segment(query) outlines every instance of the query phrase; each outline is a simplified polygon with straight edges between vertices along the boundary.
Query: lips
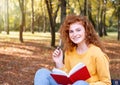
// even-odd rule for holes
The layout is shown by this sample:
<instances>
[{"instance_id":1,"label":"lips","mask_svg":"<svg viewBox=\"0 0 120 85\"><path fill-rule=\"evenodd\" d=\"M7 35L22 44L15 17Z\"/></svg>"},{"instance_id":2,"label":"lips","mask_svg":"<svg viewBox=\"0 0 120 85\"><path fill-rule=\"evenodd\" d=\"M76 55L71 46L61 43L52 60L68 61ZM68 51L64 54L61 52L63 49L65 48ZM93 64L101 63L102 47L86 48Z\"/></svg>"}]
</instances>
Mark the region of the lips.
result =
<instances>
[{"instance_id":1,"label":"lips","mask_svg":"<svg viewBox=\"0 0 120 85\"><path fill-rule=\"evenodd\" d=\"M81 38L79 37L76 37L72 38L72 40L77 41Z\"/></svg>"},{"instance_id":2,"label":"lips","mask_svg":"<svg viewBox=\"0 0 120 85\"><path fill-rule=\"evenodd\" d=\"M81 36L76 36L71 39L75 40L81 38L79 37Z\"/></svg>"}]
</instances>

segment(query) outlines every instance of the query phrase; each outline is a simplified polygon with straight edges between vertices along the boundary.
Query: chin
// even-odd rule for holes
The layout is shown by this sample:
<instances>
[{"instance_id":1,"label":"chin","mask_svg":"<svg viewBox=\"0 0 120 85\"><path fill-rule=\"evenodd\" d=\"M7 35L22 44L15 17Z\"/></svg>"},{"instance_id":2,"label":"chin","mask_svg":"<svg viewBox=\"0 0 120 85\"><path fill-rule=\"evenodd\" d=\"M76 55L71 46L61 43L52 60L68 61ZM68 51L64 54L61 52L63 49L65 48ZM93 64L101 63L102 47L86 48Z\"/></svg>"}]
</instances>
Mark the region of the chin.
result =
<instances>
[{"instance_id":1,"label":"chin","mask_svg":"<svg viewBox=\"0 0 120 85\"><path fill-rule=\"evenodd\" d=\"M79 44L81 42L74 42L75 44Z\"/></svg>"}]
</instances>

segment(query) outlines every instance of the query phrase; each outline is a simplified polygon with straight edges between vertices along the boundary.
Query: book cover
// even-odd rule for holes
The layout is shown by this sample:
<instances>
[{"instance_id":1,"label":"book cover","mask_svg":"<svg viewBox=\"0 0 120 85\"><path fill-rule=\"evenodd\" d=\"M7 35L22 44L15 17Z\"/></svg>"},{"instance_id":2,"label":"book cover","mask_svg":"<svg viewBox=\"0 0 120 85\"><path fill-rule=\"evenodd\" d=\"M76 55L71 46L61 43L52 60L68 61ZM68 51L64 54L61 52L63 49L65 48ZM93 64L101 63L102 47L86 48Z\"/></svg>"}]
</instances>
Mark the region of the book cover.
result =
<instances>
[{"instance_id":1,"label":"book cover","mask_svg":"<svg viewBox=\"0 0 120 85\"><path fill-rule=\"evenodd\" d=\"M86 79L90 78L90 76L89 72L87 68L83 63L80 63L78 64L74 67L73 67L69 73L70 74L68 74L63 71L59 69L54 68L51 74L51 75L55 81L59 84L65 85L69 84L73 84L75 81L80 80L88 80Z\"/></svg>"}]
</instances>

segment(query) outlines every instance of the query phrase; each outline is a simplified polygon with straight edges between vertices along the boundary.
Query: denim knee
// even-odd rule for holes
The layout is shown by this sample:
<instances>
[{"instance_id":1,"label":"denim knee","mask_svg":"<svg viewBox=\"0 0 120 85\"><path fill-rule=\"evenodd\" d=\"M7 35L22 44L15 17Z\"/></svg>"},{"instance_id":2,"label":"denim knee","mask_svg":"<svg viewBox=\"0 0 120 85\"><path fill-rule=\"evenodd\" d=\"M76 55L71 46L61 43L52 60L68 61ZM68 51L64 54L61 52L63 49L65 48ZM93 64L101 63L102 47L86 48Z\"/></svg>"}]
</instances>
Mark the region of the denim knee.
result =
<instances>
[{"instance_id":1,"label":"denim knee","mask_svg":"<svg viewBox=\"0 0 120 85\"><path fill-rule=\"evenodd\" d=\"M44 68L39 69L36 73L38 76L38 74L41 75L46 74L46 75L51 73L48 69Z\"/></svg>"},{"instance_id":2,"label":"denim knee","mask_svg":"<svg viewBox=\"0 0 120 85\"><path fill-rule=\"evenodd\" d=\"M72 85L89 85L86 81L80 80L78 81L77 81Z\"/></svg>"},{"instance_id":3,"label":"denim knee","mask_svg":"<svg viewBox=\"0 0 120 85\"><path fill-rule=\"evenodd\" d=\"M50 85L49 78L48 80L50 73L51 72L47 69L43 68L38 70L37 71L34 78L34 85Z\"/></svg>"}]
</instances>

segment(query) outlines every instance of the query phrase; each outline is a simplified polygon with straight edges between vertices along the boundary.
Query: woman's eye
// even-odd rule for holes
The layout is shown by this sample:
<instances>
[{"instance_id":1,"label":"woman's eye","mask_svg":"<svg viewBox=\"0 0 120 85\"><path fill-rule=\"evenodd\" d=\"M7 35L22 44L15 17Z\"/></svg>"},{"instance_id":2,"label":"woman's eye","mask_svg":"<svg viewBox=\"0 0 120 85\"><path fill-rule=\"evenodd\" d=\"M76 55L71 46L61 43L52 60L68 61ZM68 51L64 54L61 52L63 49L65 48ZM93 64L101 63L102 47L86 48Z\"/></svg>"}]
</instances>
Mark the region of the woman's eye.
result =
<instances>
[{"instance_id":1,"label":"woman's eye","mask_svg":"<svg viewBox=\"0 0 120 85\"><path fill-rule=\"evenodd\" d=\"M81 29L77 29L76 31L81 31Z\"/></svg>"},{"instance_id":2,"label":"woman's eye","mask_svg":"<svg viewBox=\"0 0 120 85\"><path fill-rule=\"evenodd\" d=\"M71 30L69 30L69 33L73 33L73 31Z\"/></svg>"}]
</instances>

